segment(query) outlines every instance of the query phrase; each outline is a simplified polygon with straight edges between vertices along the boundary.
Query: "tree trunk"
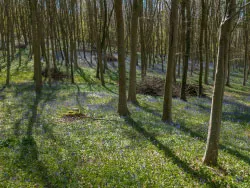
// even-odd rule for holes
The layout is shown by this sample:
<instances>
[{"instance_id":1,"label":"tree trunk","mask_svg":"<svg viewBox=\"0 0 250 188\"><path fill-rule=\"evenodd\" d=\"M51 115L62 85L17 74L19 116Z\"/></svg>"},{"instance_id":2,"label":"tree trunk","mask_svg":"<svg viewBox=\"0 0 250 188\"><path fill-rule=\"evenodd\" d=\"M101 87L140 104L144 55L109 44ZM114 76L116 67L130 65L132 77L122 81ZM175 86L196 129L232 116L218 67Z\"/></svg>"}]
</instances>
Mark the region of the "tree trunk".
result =
<instances>
[{"instance_id":1,"label":"tree trunk","mask_svg":"<svg viewBox=\"0 0 250 188\"><path fill-rule=\"evenodd\" d=\"M120 116L125 116L129 115L129 112L127 107L126 90L126 72L125 57L125 53L124 26L123 14L122 5L122 0L115 0L114 3L115 3L115 7L117 32L117 39L118 53L118 57L119 85L119 97L118 108L118 112Z\"/></svg>"},{"instance_id":2,"label":"tree trunk","mask_svg":"<svg viewBox=\"0 0 250 188\"><path fill-rule=\"evenodd\" d=\"M146 54L145 41L144 30L144 26L143 9L143 0L140 0L140 17L139 21L140 25L140 35L141 51L141 75L142 81L146 76L146 63L147 65L146 58Z\"/></svg>"},{"instance_id":3,"label":"tree trunk","mask_svg":"<svg viewBox=\"0 0 250 188\"><path fill-rule=\"evenodd\" d=\"M222 105L224 93L225 83L225 67L227 63L226 60L226 54L228 53L228 49L231 29L232 27L233 17L235 10L236 4L236 0L226 0L226 7L229 7L223 20L220 27L220 34L217 64L215 82L212 100L212 104L210 118L208 134L206 149L203 160L203 163L209 165L217 165L218 156L219 142L221 125L222 109Z\"/></svg>"},{"instance_id":4,"label":"tree trunk","mask_svg":"<svg viewBox=\"0 0 250 188\"><path fill-rule=\"evenodd\" d=\"M190 53L191 37L190 39L191 29L191 15L190 4L190 0L186 0L186 7L187 17L186 34L186 38L185 36L186 43L185 48L185 53L183 57L184 62L183 63L183 73L182 80L181 95L181 99L185 101L186 101L186 86L187 78L188 66Z\"/></svg>"},{"instance_id":5,"label":"tree trunk","mask_svg":"<svg viewBox=\"0 0 250 188\"><path fill-rule=\"evenodd\" d=\"M249 39L248 30L247 23L244 24L246 24L245 27L245 48L244 63L244 75L243 82L243 86L246 86L247 78L247 73L248 57L248 51L249 41L248 43Z\"/></svg>"},{"instance_id":6,"label":"tree trunk","mask_svg":"<svg viewBox=\"0 0 250 188\"><path fill-rule=\"evenodd\" d=\"M134 0L132 9L133 9L132 15L131 26L131 43L130 41L131 49L131 53L130 72L129 86L128 95L128 101L130 101L133 103L137 104L136 93L136 71L137 53L137 48L138 32L137 34L138 26L138 10L139 6L138 4L138 0Z\"/></svg>"},{"instance_id":7,"label":"tree trunk","mask_svg":"<svg viewBox=\"0 0 250 188\"><path fill-rule=\"evenodd\" d=\"M175 63L176 58L175 57L177 40L177 36L178 30L177 32L178 20L178 8L179 0L172 0L171 3L170 21L169 44L168 62L167 69L165 85L164 98L163 109L163 113L162 120L165 122L172 122L172 88L173 78L173 74Z\"/></svg>"},{"instance_id":8,"label":"tree trunk","mask_svg":"<svg viewBox=\"0 0 250 188\"><path fill-rule=\"evenodd\" d=\"M5 48L7 48L7 70L6 81L6 85L9 86L10 82L10 75L11 63L10 44L10 29L11 19L9 13L9 4L7 3L5 12L6 14L7 19L6 34L6 44Z\"/></svg>"},{"instance_id":9,"label":"tree trunk","mask_svg":"<svg viewBox=\"0 0 250 188\"><path fill-rule=\"evenodd\" d=\"M204 78L204 82L207 86L209 84L208 80L209 74L209 47L208 38L209 40L208 29L208 18L209 10L207 1L206 0L205 6L205 10L204 27L204 34L205 50L205 69Z\"/></svg>"},{"instance_id":10,"label":"tree trunk","mask_svg":"<svg viewBox=\"0 0 250 188\"><path fill-rule=\"evenodd\" d=\"M202 9L201 22L200 31L199 48L199 60L200 65L199 82L199 97L201 97L203 93L202 79L203 75L203 45L204 35L205 19L205 0L202 0Z\"/></svg>"},{"instance_id":11,"label":"tree trunk","mask_svg":"<svg viewBox=\"0 0 250 188\"><path fill-rule=\"evenodd\" d=\"M40 56L40 43L39 28L39 19L38 4L37 0L30 0L30 6L32 22L32 47L34 55L34 70L35 84L35 89L37 94L41 93L42 85L41 67Z\"/></svg>"}]
</instances>

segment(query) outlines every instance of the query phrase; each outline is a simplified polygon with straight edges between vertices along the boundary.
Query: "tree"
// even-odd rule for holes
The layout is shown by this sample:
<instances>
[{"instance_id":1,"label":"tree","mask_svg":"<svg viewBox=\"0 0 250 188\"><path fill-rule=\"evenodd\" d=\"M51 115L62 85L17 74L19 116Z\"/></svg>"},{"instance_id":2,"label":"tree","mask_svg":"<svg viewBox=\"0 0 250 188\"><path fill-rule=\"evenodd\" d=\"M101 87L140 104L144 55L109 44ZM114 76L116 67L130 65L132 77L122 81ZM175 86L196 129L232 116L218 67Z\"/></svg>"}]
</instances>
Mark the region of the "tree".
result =
<instances>
[{"instance_id":1,"label":"tree","mask_svg":"<svg viewBox=\"0 0 250 188\"><path fill-rule=\"evenodd\" d=\"M219 142L221 125L222 109L222 105L224 93L225 83L225 70L227 62L226 56L228 52L229 43L231 30L232 29L233 17L235 13L236 5L236 0L226 0L225 8L226 12L224 17L221 23L220 30L220 36L219 41L218 52L216 72L214 88L212 100L212 104L210 118L208 134L206 149L203 159L203 163L210 165L217 165L218 156Z\"/></svg>"},{"instance_id":2,"label":"tree","mask_svg":"<svg viewBox=\"0 0 250 188\"><path fill-rule=\"evenodd\" d=\"M245 17L243 25L244 29L244 44L245 48L244 61L244 71L243 86L246 86L247 78L248 76L248 72L247 67L249 63L249 53L248 55L249 51L249 30L248 32L249 26L248 20L249 12L248 14L249 9L246 7L245 6L244 15L245 13L244 17Z\"/></svg>"},{"instance_id":3,"label":"tree","mask_svg":"<svg viewBox=\"0 0 250 188\"><path fill-rule=\"evenodd\" d=\"M119 115L124 116L130 115L127 107L126 88L126 73L125 56L124 29L123 11L122 8L122 0L116 0L114 1L115 5L116 24L117 38L118 56L118 60L119 66L118 64L119 78L119 94L118 111Z\"/></svg>"},{"instance_id":4,"label":"tree","mask_svg":"<svg viewBox=\"0 0 250 188\"><path fill-rule=\"evenodd\" d=\"M201 97L203 93L202 79L203 75L203 45L204 35L204 31L206 19L205 16L206 18L206 9L205 0L201 0L202 9L201 18L200 30L199 47L199 57L200 65L199 82L199 97Z\"/></svg>"},{"instance_id":5,"label":"tree","mask_svg":"<svg viewBox=\"0 0 250 188\"><path fill-rule=\"evenodd\" d=\"M186 0L185 6L187 14L186 34L185 41L186 41L185 48L185 53L183 57L183 73L182 80L181 95L181 99L185 101L186 101L186 84L187 80L188 64L190 54L191 34L191 15L190 4L190 0Z\"/></svg>"},{"instance_id":6,"label":"tree","mask_svg":"<svg viewBox=\"0 0 250 188\"><path fill-rule=\"evenodd\" d=\"M141 53L141 75L142 81L146 76L146 70L147 62L146 55L145 38L144 23L144 19L143 15L144 17L143 5L144 1L142 0L140 0L139 4L140 8L140 17L139 21L140 27L140 37Z\"/></svg>"},{"instance_id":7,"label":"tree","mask_svg":"<svg viewBox=\"0 0 250 188\"><path fill-rule=\"evenodd\" d=\"M136 104L137 103L136 94L136 72L137 54L137 48L138 32L137 34L138 26L138 19L139 13L138 15L139 7L138 0L134 0L133 3L132 11L131 28L131 43L130 41L131 48L131 56L130 65L130 69L129 76L130 74L129 81L128 100L129 101Z\"/></svg>"},{"instance_id":8,"label":"tree","mask_svg":"<svg viewBox=\"0 0 250 188\"><path fill-rule=\"evenodd\" d=\"M205 3L204 12L205 10L204 26L204 38L205 54L205 69L204 78L204 82L207 86L209 84L208 80L209 74L209 44L208 39L209 41L208 28L208 15L209 13L208 0L206 0Z\"/></svg>"},{"instance_id":9,"label":"tree","mask_svg":"<svg viewBox=\"0 0 250 188\"><path fill-rule=\"evenodd\" d=\"M5 29L6 27L6 43L5 47L7 52L7 70L6 81L6 85L9 86L10 82L10 75L11 61L10 44L10 40L11 36L10 38L12 24L11 21L10 10L10 6L9 2L6 2L5 0L6 5L5 3L5 10L7 21Z\"/></svg>"},{"instance_id":10,"label":"tree","mask_svg":"<svg viewBox=\"0 0 250 188\"><path fill-rule=\"evenodd\" d=\"M172 122L172 90L173 78L173 74L175 63L175 55L176 51L177 39L178 13L178 8L179 0L172 0L171 3L170 19L169 23L170 27L169 38L169 47L168 60L166 77L165 86L164 96L163 109L163 113L162 120L166 122Z\"/></svg>"},{"instance_id":11,"label":"tree","mask_svg":"<svg viewBox=\"0 0 250 188\"><path fill-rule=\"evenodd\" d=\"M102 60L103 58L102 56L104 44L105 42L106 41L102 39L102 32L104 32L104 38L105 40L105 31L103 31L103 29L104 27L105 29L107 20L106 21L106 16L103 16L103 4L101 0L98 8L96 1L97 0L94 0L94 18L95 22L94 26L95 30L95 37L97 53L97 70L96 77L99 78L100 78L102 85L105 86L104 75L104 68ZM102 19L98 19L99 15L102 18L104 18L104 23L102 23ZM99 11L98 11L100 8L100 14ZM101 25L104 24L104 26Z\"/></svg>"},{"instance_id":12,"label":"tree","mask_svg":"<svg viewBox=\"0 0 250 188\"><path fill-rule=\"evenodd\" d=\"M42 86L41 65L41 60L40 62L41 57L40 52L40 42L39 29L40 31L39 24L39 18L38 1L36 0L30 0L30 7L32 23L32 47L34 55L34 75L36 87L36 92L39 94L41 92Z\"/></svg>"}]
</instances>

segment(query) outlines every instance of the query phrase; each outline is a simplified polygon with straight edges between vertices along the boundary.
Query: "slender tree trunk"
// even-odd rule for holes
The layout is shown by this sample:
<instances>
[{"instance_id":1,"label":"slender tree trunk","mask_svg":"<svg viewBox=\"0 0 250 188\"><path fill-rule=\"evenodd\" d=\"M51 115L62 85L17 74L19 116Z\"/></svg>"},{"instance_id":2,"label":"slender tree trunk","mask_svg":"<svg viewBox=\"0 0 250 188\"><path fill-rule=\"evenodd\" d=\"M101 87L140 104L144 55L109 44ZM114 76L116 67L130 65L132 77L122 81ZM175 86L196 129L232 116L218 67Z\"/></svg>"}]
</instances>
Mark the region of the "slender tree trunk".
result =
<instances>
[{"instance_id":1,"label":"slender tree trunk","mask_svg":"<svg viewBox=\"0 0 250 188\"><path fill-rule=\"evenodd\" d=\"M199 57L200 65L199 82L199 97L201 97L203 93L202 76L203 78L203 45L204 35L205 19L205 15L206 17L205 12L206 12L205 9L206 8L205 5L205 0L202 0L201 5L202 3L202 9L201 22L200 31L199 48Z\"/></svg>"},{"instance_id":2,"label":"slender tree trunk","mask_svg":"<svg viewBox=\"0 0 250 188\"><path fill-rule=\"evenodd\" d=\"M228 47L233 20L233 16L235 11L236 5L236 0L227 0L226 3L227 11L225 16L221 23L220 30L220 35L218 51L218 55L216 73L215 82L212 100L212 104L210 118L208 134L206 150L204 155L203 162L208 165L216 165L218 158L219 142L221 125L222 109L222 105L224 93L225 83L225 67L227 63L226 60L227 60L226 55L228 52Z\"/></svg>"},{"instance_id":3,"label":"slender tree trunk","mask_svg":"<svg viewBox=\"0 0 250 188\"><path fill-rule=\"evenodd\" d=\"M243 86L246 86L247 78L247 73L248 57L248 52L249 54L248 50L249 42L248 42L249 40L248 29L247 25L245 27L245 48L244 63L244 75L243 82ZM248 23L245 23L246 25Z\"/></svg>"},{"instance_id":4,"label":"slender tree trunk","mask_svg":"<svg viewBox=\"0 0 250 188\"><path fill-rule=\"evenodd\" d=\"M126 72L125 57L125 53L124 26L123 14L122 5L122 0L115 0L114 3L115 3L115 7L117 32L117 36L118 56L118 60L119 66L118 64L119 74L119 94L118 111L119 115L124 116L130 115L127 107L126 90Z\"/></svg>"},{"instance_id":5,"label":"slender tree trunk","mask_svg":"<svg viewBox=\"0 0 250 188\"><path fill-rule=\"evenodd\" d=\"M131 49L131 53L130 72L129 86L128 95L128 101L130 101L133 103L137 104L136 95L136 71L137 53L137 44L138 36L137 32L138 28L138 11L139 9L138 0L134 0L132 10L131 30L131 43L130 41Z\"/></svg>"},{"instance_id":6,"label":"slender tree trunk","mask_svg":"<svg viewBox=\"0 0 250 188\"><path fill-rule=\"evenodd\" d=\"M9 8L9 4L8 2L4 2L7 3L5 12L6 12L7 21L6 32L6 45L5 47L7 51L7 70L6 81L6 85L9 86L10 82L10 75L11 61L10 46L10 31L11 33L10 28L11 26L10 25L11 19L9 13L10 9Z\"/></svg>"},{"instance_id":7,"label":"slender tree trunk","mask_svg":"<svg viewBox=\"0 0 250 188\"><path fill-rule=\"evenodd\" d=\"M208 28L208 18L209 10L207 0L205 6L205 10L204 27L204 34L205 50L205 69L204 78L204 82L207 86L209 84L208 80L209 74L209 46L208 39L209 41Z\"/></svg>"},{"instance_id":8,"label":"slender tree trunk","mask_svg":"<svg viewBox=\"0 0 250 188\"><path fill-rule=\"evenodd\" d=\"M30 0L30 5L32 24L32 47L34 55L34 74L36 86L35 88L37 94L41 93L42 85L41 69L40 54L40 47L39 24L39 20L38 22L39 17L38 4L37 0Z\"/></svg>"},{"instance_id":9,"label":"slender tree trunk","mask_svg":"<svg viewBox=\"0 0 250 188\"><path fill-rule=\"evenodd\" d=\"M170 24L169 41L169 46L168 61L165 86L164 98L163 109L163 113L162 120L165 122L172 122L172 92L173 76L173 72L175 64L175 57L177 40L177 36L178 30L177 32L178 20L178 8L179 0L172 0L171 2L170 21L169 26Z\"/></svg>"},{"instance_id":10,"label":"slender tree trunk","mask_svg":"<svg viewBox=\"0 0 250 188\"><path fill-rule=\"evenodd\" d=\"M230 39L229 43L228 56L227 65L227 69L226 73L227 73L226 77L227 81L226 82L226 86L230 86L230 80L231 66L231 59L230 61L231 57L231 52L232 54L231 47L231 43L232 39Z\"/></svg>"},{"instance_id":11,"label":"slender tree trunk","mask_svg":"<svg viewBox=\"0 0 250 188\"><path fill-rule=\"evenodd\" d=\"M141 51L141 75L142 81L146 76L146 63L147 65L146 59L145 38L144 26L143 9L143 0L140 0L140 17L139 21L140 25L140 35Z\"/></svg>"},{"instance_id":12,"label":"slender tree trunk","mask_svg":"<svg viewBox=\"0 0 250 188\"><path fill-rule=\"evenodd\" d=\"M187 78L188 66L190 54L190 50L191 40L190 35L191 37L191 15L190 4L190 0L186 0L186 4L187 18L186 35L186 43L185 47L186 47L184 56L183 70L182 82L181 93L181 98L182 100L186 101L186 86Z\"/></svg>"}]
</instances>

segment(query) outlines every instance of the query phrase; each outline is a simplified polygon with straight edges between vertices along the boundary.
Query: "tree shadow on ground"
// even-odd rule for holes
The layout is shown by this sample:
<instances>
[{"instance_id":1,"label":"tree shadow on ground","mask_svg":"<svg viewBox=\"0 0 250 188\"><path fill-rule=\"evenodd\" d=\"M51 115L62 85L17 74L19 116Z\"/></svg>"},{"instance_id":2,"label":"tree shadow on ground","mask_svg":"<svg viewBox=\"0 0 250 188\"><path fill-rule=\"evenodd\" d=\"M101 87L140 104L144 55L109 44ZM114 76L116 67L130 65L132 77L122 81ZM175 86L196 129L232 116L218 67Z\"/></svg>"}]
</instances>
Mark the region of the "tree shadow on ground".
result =
<instances>
[{"instance_id":1,"label":"tree shadow on ground","mask_svg":"<svg viewBox=\"0 0 250 188\"><path fill-rule=\"evenodd\" d=\"M244 96L244 97L249 96L249 92L247 90L247 85L245 88L241 88L244 90L238 89L236 85L235 86L231 85L229 86L227 86L228 91L232 93L235 93L239 95Z\"/></svg>"},{"instance_id":2,"label":"tree shadow on ground","mask_svg":"<svg viewBox=\"0 0 250 188\"><path fill-rule=\"evenodd\" d=\"M84 70L80 67L78 67L77 72L84 80L87 84L91 84L95 83L95 80L94 80L84 72Z\"/></svg>"},{"instance_id":3,"label":"tree shadow on ground","mask_svg":"<svg viewBox=\"0 0 250 188\"><path fill-rule=\"evenodd\" d=\"M110 79L111 80L115 82L117 82L118 81L119 75L117 71L107 70L106 72L108 76Z\"/></svg>"},{"instance_id":4,"label":"tree shadow on ground","mask_svg":"<svg viewBox=\"0 0 250 188\"><path fill-rule=\"evenodd\" d=\"M233 149L223 144L219 144L220 148L221 149L230 154L233 156L235 156L241 160L245 161L244 162L249 164L250 166L250 157L240 153L240 152L235 149ZM185 122L181 121L183 122L178 122L181 124L180 129L182 132L187 133L192 137L200 140L204 142L206 142L207 138L204 134L203 136L202 134L192 130L192 129L186 126L185 127Z\"/></svg>"},{"instance_id":5,"label":"tree shadow on ground","mask_svg":"<svg viewBox=\"0 0 250 188\"><path fill-rule=\"evenodd\" d=\"M36 96L31 108L27 105L24 109L23 116L22 114L21 118L16 121L14 125L14 135L16 136L20 136L20 127L24 119L26 119L31 114L36 117L32 117L28 120L31 121L32 119L37 117L37 114L33 114L35 113L34 109L34 105L39 105L35 103L37 102L40 103L40 112L39 116L41 116L44 110L45 105L50 101L51 101L56 98L56 92L55 90L51 90L53 91L47 93L43 93L43 97L42 95ZM31 91L31 90L30 86L21 86L21 88L16 88L15 94L16 98L18 94L19 93L23 94L23 92L27 92ZM25 103L23 102L27 101L27 96L23 95L21 95L20 103ZM48 129L48 127L43 127L44 129ZM41 103L42 99L44 101ZM17 103L16 105L18 105ZM30 101L30 98L29 99Z\"/></svg>"},{"instance_id":6,"label":"tree shadow on ground","mask_svg":"<svg viewBox=\"0 0 250 188\"><path fill-rule=\"evenodd\" d=\"M107 87L107 85L106 85L104 86L103 87L109 92L117 95L119 94L111 89L112 88Z\"/></svg>"},{"instance_id":7,"label":"tree shadow on ground","mask_svg":"<svg viewBox=\"0 0 250 188\"><path fill-rule=\"evenodd\" d=\"M6 85L4 85L0 90L0 92L2 92L6 89Z\"/></svg>"},{"instance_id":8,"label":"tree shadow on ground","mask_svg":"<svg viewBox=\"0 0 250 188\"><path fill-rule=\"evenodd\" d=\"M83 108L84 104L82 104L80 97L82 97L81 94L82 96L81 91L81 90L79 86L80 85L75 84L75 85L77 88L76 100L81 112L84 110L84 106ZM87 98L87 94L86 93L82 93L84 94L83 98Z\"/></svg>"},{"instance_id":9,"label":"tree shadow on ground","mask_svg":"<svg viewBox=\"0 0 250 188\"><path fill-rule=\"evenodd\" d=\"M250 106L248 106L244 104L237 102L233 100L224 100L223 104L229 104L232 109L232 111L227 112L223 112L222 119L225 121L238 122L244 123L249 125L250 121Z\"/></svg>"},{"instance_id":10,"label":"tree shadow on ground","mask_svg":"<svg viewBox=\"0 0 250 188\"><path fill-rule=\"evenodd\" d=\"M26 134L22 139L19 145L20 151L15 162L15 165L20 168L27 173L28 173L31 178L32 181L36 180L37 182L35 183L40 183L45 187L56 187L58 186L53 184L56 182L57 184L64 185L66 188L69 181L66 180L72 179L71 178L72 174L70 173L70 169L67 168L62 166L63 170L63 175L62 173L63 178L55 174L50 174L48 168L48 164L46 164L40 159L39 158L39 152L36 141L34 138L33 134L33 130L36 125L40 123L40 119L38 115L38 106L41 106L40 101L41 103L41 96L37 95L31 108L31 113L32 113L28 123L27 128ZM52 140L56 141L54 136L52 131L51 133L49 133L49 138L54 139ZM46 127L45 126L46 132L51 131L53 130ZM56 156L57 158L61 158L60 156ZM49 96L47 99L48 100ZM46 99L45 102L46 104Z\"/></svg>"},{"instance_id":11,"label":"tree shadow on ground","mask_svg":"<svg viewBox=\"0 0 250 188\"><path fill-rule=\"evenodd\" d=\"M128 117L126 120L129 125L133 128L139 133L151 142L155 147L164 152L165 156L170 159L175 164L186 173L190 175L195 179L202 184L201 180L205 180L206 184L212 187L220 187L222 182L213 181L211 177L205 172L201 170L194 169L185 161L184 161L177 156L171 149L163 144L151 133L144 129L142 124L143 123L134 121L131 117Z\"/></svg>"},{"instance_id":12,"label":"tree shadow on ground","mask_svg":"<svg viewBox=\"0 0 250 188\"><path fill-rule=\"evenodd\" d=\"M150 113L154 115L155 116L160 117L163 115L161 114L159 112L158 113L156 109L150 109L150 105L144 104L147 106L143 106L138 103L139 104L135 104L135 106L144 111L148 113Z\"/></svg>"},{"instance_id":13,"label":"tree shadow on ground","mask_svg":"<svg viewBox=\"0 0 250 188\"><path fill-rule=\"evenodd\" d=\"M196 131L191 128L188 127L184 121L178 121L180 122L175 123L180 125L178 129L185 133L190 135L192 137L200 140L204 142L206 142L207 138L207 131L203 134ZM229 146L222 144L220 144L220 149L221 149L233 156L237 157L238 158L246 163L250 165L250 157L245 155L241 153L237 150L229 147ZM159 117L160 115L160 113L156 112L156 110L149 109L148 107L142 107L140 108L147 112L157 116Z\"/></svg>"},{"instance_id":14,"label":"tree shadow on ground","mask_svg":"<svg viewBox=\"0 0 250 188\"><path fill-rule=\"evenodd\" d=\"M244 147L238 146L235 144L228 142L226 142L226 145L228 145L234 148L239 148L237 149L243 150L249 152L250 152L250 148L249 144L248 147ZM249 159L250 161L250 158Z\"/></svg>"},{"instance_id":15,"label":"tree shadow on ground","mask_svg":"<svg viewBox=\"0 0 250 188\"><path fill-rule=\"evenodd\" d=\"M29 120L29 125L28 123L27 129L26 136L23 137L19 147L20 147L20 152L19 156L17 160L17 164L20 168L28 173L32 178L39 179L44 186L47 187L51 187L47 169L43 162L39 160L39 154L36 142L32 134L34 125L37 123L37 109L42 96L38 95L37 95L33 105L31 109L32 114Z\"/></svg>"},{"instance_id":16,"label":"tree shadow on ground","mask_svg":"<svg viewBox=\"0 0 250 188\"><path fill-rule=\"evenodd\" d=\"M222 114L222 121L226 121L237 122L248 124L249 124L250 120L250 106L248 106L244 104L238 102L233 99L232 100L228 99L224 99L223 102L223 109L224 107ZM210 113L211 109L211 107L209 106L205 106L205 104L198 103L196 104L189 103L190 105L194 105L198 107L201 112L208 113ZM230 111L225 111L226 106L227 104L230 109ZM207 97L207 99L212 100L211 98Z\"/></svg>"}]
</instances>

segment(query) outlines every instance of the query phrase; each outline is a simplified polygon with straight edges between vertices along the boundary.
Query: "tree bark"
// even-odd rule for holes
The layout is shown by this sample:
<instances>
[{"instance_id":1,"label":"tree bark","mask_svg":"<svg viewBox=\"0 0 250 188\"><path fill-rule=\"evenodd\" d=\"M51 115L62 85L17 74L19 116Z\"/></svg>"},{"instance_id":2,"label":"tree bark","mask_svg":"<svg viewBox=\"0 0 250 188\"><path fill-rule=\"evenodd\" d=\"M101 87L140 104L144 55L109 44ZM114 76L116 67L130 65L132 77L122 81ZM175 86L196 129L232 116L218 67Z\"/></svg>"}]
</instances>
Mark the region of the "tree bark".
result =
<instances>
[{"instance_id":1,"label":"tree bark","mask_svg":"<svg viewBox=\"0 0 250 188\"><path fill-rule=\"evenodd\" d=\"M205 20L205 7L206 9L205 4L205 0L203 0L201 1L202 7L201 24L200 28L200 32L199 47L199 57L200 65L199 82L199 97L201 97L203 93L202 76L203 78L203 44L204 36Z\"/></svg>"},{"instance_id":2,"label":"tree bark","mask_svg":"<svg viewBox=\"0 0 250 188\"><path fill-rule=\"evenodd\" d=\"M124 23L122 5L122 0L115 0L114 3L115 3L116 23L117 39L118 53L118 57L119 85L119 97L118 108L118 112L120 116L125 116L129 115L129 112L127 107L126 92L126 73L125 56L125 52L124 27Z\"/></svg>"},{"instance_id":3,"label":"tree bark","mask_svg":"<svg viewBox=\"0 0 250 188\"><path fill-rule=\"evenodd\" d=\"M190 35L191 37L191 15L190 4L190 0L186 0L186 7L187 17L186 34L185 41L186 39L185 52L185 53L183 57L184 58L183 67L182 85L181 90L181 99L185 101L187 100L186 97L186 86L187 78L188 66L190 54L190 50L191 40Z\"/></svg>"},{"instance_id":4,"label":"tree bark","mask_svg":"<svg viewBox=\"0 0 250 188\"><path fill-rule=\"evenodd\" d=\"M40 47L39 24L39 19L38 4L37 0L30 0L30 5L32 24L32 47L34 55L34 72L35 84L35 89L37 94L41 93L42 85L41 67L40 56Z\"/></svg>"},{"instance_id":5,"label":"tree bark","mask_svg":"<svg viewBox=\"0 0 250 188\"><path fill-rule=\"evenodd\" d=\"M218 51L218 55L216 73L215 82L212 100L212 104L210 118L208 134L206 149L203 159L203 163L209 165L217 165L219 145L220 131L221 127L222 107L223 98L224 94L225 82L225 67L227 63L226 60L227 60L226 56L228 52L228 47L233 20L233 16L235 11L236 4L236 0L227 0L226 3L227 11L225 16L221 23L220 30L220 35Z\"/></svg>"},{"instance_id":6,"label":"tree bark","mask_svg":"<svg viewBox=\"0 0 250 188\"><path fill-rule=\"evenodd\" d=\"M163 113L162 120L165 122L172 122L172 90L173 78L173 74L175 63L175 57L177 40L177 36L178 30L177 32L178 14L178 8L179 0L172 0L171 3L170 20L169 45L168 62L167 69L165 85L164 98L163 109Z\"/></svg>"},{"instance_id":7,"label":"tree bark","mask_svg":"<svg viewBox=\"0 0 250 188\"><path fill-rule=\"evenodd\" d=\"M131 54L130 67L130 71L129 76L130 74L129 84L128 97L128 101L129 101L136 104L138 103L136 97L136 71L137 53L137 48L138 32L137 34L138 26L138 10L139 6L138 4L138 0L134 0L133 3L132 11L131 30L131 43L130 41L131 49Z\"/></svg>"},{"instance_id":8,"label":"tree bark","mask_svg":"<svg viewBox=\"0 0 250 188\"><path fill-rule=\"evenodd\" d=\"M139 21L140 25L140 36L141 52L141 75L142 81L146 76L146 63L147 65L146 55L145 38L144 26L143 9L143 0L140 0L140 17Z\"/></svg>"}]
</instances>

